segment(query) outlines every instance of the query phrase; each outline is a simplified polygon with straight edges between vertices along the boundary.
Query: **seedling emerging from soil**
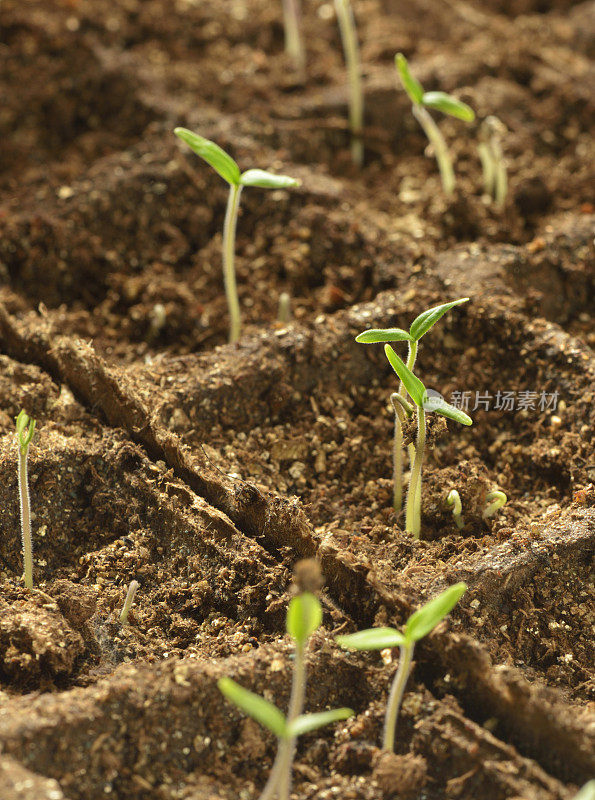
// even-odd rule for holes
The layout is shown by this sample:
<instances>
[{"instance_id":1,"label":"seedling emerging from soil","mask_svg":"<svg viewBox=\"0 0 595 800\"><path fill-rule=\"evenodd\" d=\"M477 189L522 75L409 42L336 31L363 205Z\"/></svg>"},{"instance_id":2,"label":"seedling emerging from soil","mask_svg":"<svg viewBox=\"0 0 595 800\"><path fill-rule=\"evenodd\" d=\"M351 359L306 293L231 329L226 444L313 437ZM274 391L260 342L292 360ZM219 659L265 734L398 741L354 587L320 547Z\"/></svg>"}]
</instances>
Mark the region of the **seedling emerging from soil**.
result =
<instances>
[{"instance_id":1,"label":"seedling emerging from soil","mask_svg":"<svg viewBox=\"0 0 595 800\"><path fill-rule=\"evenodd\" d=\"M594 779L587 782L574 797L573 800L595 800L595 779Z\"/></svg>"},{"instance_id":2,"label":"seedling emerging from soil","mask_svg":"<svg viewBox=\"0 0 595 800\"><path fill-rule=\"evenodd\" d=\"M28 482L27 462L29 446L34 434L36 421L28 416L22 409L16 419L16 429L18 448L18 479L20 506L22 544L23 548L24 580L25 586L29 589L33 589L33 566L30 498Z\"/></svg>"},{"instance_id":3,"label":"seedling emerging from soil","mask_svg":"<svg viewBox=\"0 0 595 800\"><path fill-rule=\"evenodd\" d=\"M363 163L363 143L362 139L364 106L361 73L361 67L359 49L353 11L349 0L335 0L335 8L347 67L349 87L349 121L351 133L351 152L354 163L360 168Z\"/></svg>"},{"instance_id":4,"label":"seedling emerging from soil","mask_svg":"<svg viewBox=\"0 0 595 800\"><path fill-rule=\"evenodd\" d=\"M127 623L129 613L131 608L137 591L140 585L137 580L133 580L129 585L126 597L122 611L120 615L120 621L123 626Z\"/></svg>"},{"instance_id":5,"label":"seedling emerging from soil","mask_svg":"<svg viewBox=\"0 0 595 800\"><path fill-rule=\"evenodd\" d=\"M405 364L395 352L390 345L386 343L385 352L392 367L403 383L407 391L417 408L417 435L415 447L415 453L408 490L406 510L406 531L412 534L415 539L419 539L421 532L421 504L422 466L424 454L426 430L425 415L426 411L434 412L465 425L471 425L472 421L464 412L447 403L437 392L430 397L425 387L421 381Z\"/></svg>"},{"instance_id":6,"label":"seedling emerging from soil","mask_svg":"<svg viewBox=\"0 0 595 800\"><path fill-rule=\"evenodd\" d=\"M487 504L483 512L483 517L486 519L491 517L501 508L507 503L507 495L502 490L495 490L487 494L486 498Z\"/></svg>"},{"instance_id":7,"label":"seedling emerging from soil","mask_svg":"<svg viewBox=\"0 0 595 800\"><path fill-rule=\"evenodd\" d=\"M403 86L413 104L412 113L421 125L433 148L440 171L444 191L447 196L452 195L455 187L455 176L451 158L445 139L427 109L437 110L466 122L472 122L475 117L474 111L466 104L449 94L439 91L425 92L422 86L410 73L408 63L403 53L398 53L395 57L395 63Z\"/></svg>"},{"instance_id":8,"label":"seedling emerging from soil","mask_svg":"<svg viewBox=\"0 0 595 800\"><path fill-rule=\"evenodd\" d=\"M478 150L482 165L485 191L494 201L496 206L500 209L504 206L508 190L507 172L501 144L502 137L506 130L502 122L496 116L488 116L481 125L479 133L480 139Z\"/></svg>"},{"instance_id":9,"label":"seedling emerging from soil","mask_svg":"<svg viewBox=\"0 0 595 800\"><path fill-rule=\"evenodd\" d=\"M330 723L348 718L354 713L351 709L343 708L312 714L302 714L306 685L305 662L305 652L308 640L322 622L322 610L319 602L314 595L306 592L290 600L285 628L295 641L295 654L292 686L287 717L273 704L240 686L231 679L223 678L218 683L219 689L227 698L250 716L278 736L278 752L268 781L259 800L289 800L291 788L291 773L297 737Z\"/></svg>"},{"instance_id":10,"label":"seedling emerging from soil","mask_svg":"<svg viewBox=\"0 0 595 800\"><path fill-rule=\"evenodd\" d=\"M419 341L447 311L454 307L467 302L470 298L463 298L425 310L413 321L408 332L400 328L378 329L368 329L356 337L356 342L365 344L408 341L408 353L406 365L409 370L413 369L415 363ZM405 387L401 381L398 394L391 395L391 400L395 413L395 427L393 445L393 505L396 512L400 511L402 507L403 484L402 426L406 416L412 416L413 410L405 400ZM409 445L409 460L413 465L415 454L415 446Z\"/></svg>"},{"instance_id":11,"label":"seedling emerging from soil","mask_svg":"<svg viewBox=\"0 0 595 800\"><path fill-rule=\"evenodd\" d=\"M464 526L464 522L462 516L462 505L459 493L455 488L449 492L446 501L447 506L452 509L453 518L458 529L461 530Z\"/></svg>"},{"instance_id":12,"label":"seedling emerging from soil","mask_svg":"<svg viewBox=\"0 0 595 800\"><path fill-rule=\"evenodd\" d=\"M278 321L284 324L289 323L291 319L291 296L286 292L282 292L279 297L278 310Z\"/></svg>"},{"instance_id":13,"label":"seedling emerging from soil","mask_svg":"<svg viewBox=\"0 0 595 800\"><path fill-rule=\"evenodd\" d=\"M431 632L455 606L468 587L461 582L450 587L412 614L402 632L392 628L374 628L347 635L337 637L336 640L342 648L357 650L378 650L400 647L400 657L398 669L391 688L386 709L382 748L390 752L394 752L395 729L401 703L405 688L410 672L415 644Z\"/></svg>"},{"instance_id":14,"label":"seedling emerging from soil","mask_svg":"<svg viewBox=\"0 0 595 800\"><path fill-rule=\"evenodd\" d=\"M285 40L285 51L295 64L296 69L300 72L301 76L305 76L305 54L300 31L300 0L282 0L283 9Z\"/></svg>"},{"instance_id":15,"label":"seedling emerging from soil","mask_svg":"<svg viewBox=\"0 0 595 800\"><path fill-rule=\"evenodd\" d=\"M241 191L246 186L251 186L272 189L288 188L298 185L299 181L287 176L277 175L258 169L251 169L241 174L238 164L216 144L184 128L178 127L173 132L211 166L229 185L230 189L223 231L223 260L224 282L230 317L230 331L229 340L232 344L239 339L241 323L240 307L237 290L234 260L237 221Z\"/></svg>"}]
</instances>

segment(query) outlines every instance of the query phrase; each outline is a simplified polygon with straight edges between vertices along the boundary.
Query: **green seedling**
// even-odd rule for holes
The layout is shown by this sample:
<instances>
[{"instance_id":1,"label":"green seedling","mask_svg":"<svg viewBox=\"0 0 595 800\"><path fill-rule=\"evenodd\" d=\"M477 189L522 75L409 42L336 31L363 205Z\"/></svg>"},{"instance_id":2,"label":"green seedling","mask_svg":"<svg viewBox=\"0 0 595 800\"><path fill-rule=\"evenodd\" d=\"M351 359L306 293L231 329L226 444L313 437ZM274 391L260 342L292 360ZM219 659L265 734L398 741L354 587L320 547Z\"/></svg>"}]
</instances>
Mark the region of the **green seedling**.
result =
<instances>
[{"instance_id":1,"label":"green seedling","mask_svg":"<svg viewBox=\"0 0 595 800\"><path fill-rule=\"evenodd\" d=\"M287 717L272 703L240 686L230 678L223 678L217 684L225 697L277 736L278 740L278 752L269 778L259 800L289 800L291 789L291 774L297 737L303 734L333 722L346 719L354 713L351 709L343 708L312 714L303 714L306 680L305 652L309 638L322 623L322 609L316 597L310 593L304 592L290 601L286 621L286 630L294 640L295 646L292 686Z\"/></svg>"},{"instance_id":2,"label":"green seedling","mask_svg":"<svg viewBox=\"0 0 595 800\"><path fill-rule=\"evenodd\" d=\"M507 172L501 144L502 137L506 131L504 124L495 116L488 116L481 124L479 134L480 140L478 151L482 165L485 193L491 197L497 208L502 209L505 203L508 191Z\"/></svg>"},{"instance_id":3,"label":"green seedling","mask_svg":"<svg viewBox=\"0 0 595 800\"><path fill-rule=\"evenodd\" d=\"M296 68L302 77L305 77L305 53L300 32L300 0L282 0L284 24L285 42L285 51L292 60Z\"/></svg>"},{"instance_id":4,"label":"green seedling","mask_svg":"<svg viewBox=\"0 0 595 800\"><path fill-rule=\"evenodd\" d=\"M408 345L408 352L406 365L409 370L413 370L417 354L419 341L447 311L454 307L467 302L470 298L462 298L426 310L413 321L408 332L400 328L378 329L369 329L358 335L355 341L366 344L407 341ZM405 387L401 381L397 397L391 394L391 400L395 413L395 424L393 444L393 506L397 513L401 510L403 495L403 476L402 427L405 417L411 417L414 411L405 399ZM408 448L410 463L413 464L415 456L415 446L411 444Z\"/></svg>"},{"instance_id":5,"label":"green seedling","mask_svg":"<svg viewBox=\"0 0 595 800\"><path fill-rule=\"evenodd\" d=\"M439 91L425 92L421 84L411 75L407 60L401 52L395 56L395 63L403 86L413 104L412 112L424 131L433 148L440 172L444 191L447 196L453 195L455 185L455 176L451 157L445 139L427 109L436 110L466 122L472 122L475 118L474 111L466 104L449 94Z\"/></svg>"},{"instance_id":6,"label":"green seedling","mask_svg":"<svg viewBox=\"0 0 595 800\"><path fill-rule=\"evenodd\" d=\"M501 508L507 503L507 495L502 490L494 490L487 494L486 499L487 502L482 515L485 520L491 517Z\"/></svg>"},{"instance_id":7,"label":"green seedling","mask_svg":"<svg viewBox=\"0 0 595 800\"><path fill-rule=\"evenodd\" d=\"M449 492L446 501L446 505L452 509L452 514L456 525L459 530L463 529L464 523L462 516L462 505L459 493L455 488Z\"/></svg>"},{"instance_id":8,"label":"green seedling","mask_svg":"<svg viewBox=\"0 0 595 800\"><path fill-rule=\"evenodd\" d=\"M291 319L291 299L290 295L286 292L282 292L279 297L278 310L278 321L284 324L289 323Z\"/></svg>"},{"instance_id":9,"label":"green seedling","mask_svg":"<svg viewBox=\"0 0 595 800\"><path fill-rule=\"evenodd\" d=\"M16 419L16 430L18 449L18 480L20 504L21 529L23 553L24 577L25 586L29 589L33 589L33 567L30 496L29 491L27 464L29 447L34 434L36 421L28 416L22 409Z\"/></svg>"},{"instance_id":10,"label":"green seedling","mask_svg":"<svg viewBox=\"0 0 595 800\"><path fill-rule=\"evenodd\" d=\"M412 614L402 631L387 627L369 629L352 634L337 637L336 640L342 648L357 650L380 650L396 647L400 648L399 666L391 687L386 710L382 749L393 753L394 747L396 724L403 695L410 672L415 644L431 632L451 611L467 589L466 583L460 582L450 587Z\"/></svg>"},{"instance_id":11,"label":"green seedling","mask_svg":"<svg viewBox=\"0 0 595 800\"><path fill-rule=\"evenodd\" d=\"M354 18L350 0L335 0L335 7L344 53L348 73L349 93L349 122L351 134L351 152L354 163L360 168L363 163L363 142L362 138L363 126L364 105L361 72L361 65L358 42Z\"/></svg>"},{"instance_id":12,"label":"green seedling","mask_svg":"<svg viewBox=\"0 0 595 800\"><path fill-rule=\"evenodd\" d=\"M128 616L134 600L137 591L140 585L138 581L133 580L129 585L123 608L119 618L122 625L127 624Z\"/></svg>"},{"instance_id":13,"label":"green seedling","mask_svg":"<svg viewBox=\"0 0 595 800\"><path fill-rule=\"evenodd\" d=\"M579 791L574 797L573 800L595 800L595 779L594 779L587 782Z\"/></svg>"},{"instance_id":14,"label":"green seedling","mask_svg":"<svg viewBox=\"0 0 595 800\"><path fill-rule=\"evenodd\" d=\"M464 412L447 403L439 394L434 393L430 397L424 385L404 363L389 344L385 344L385 353L392 367L404 385L407 392L413 401L417 409L417 434L414 459L410 477L406 508L406 531L412 534L415 540L420 539L421 531L421 507L422 467L425 445L426 430L425 411L434 412L464 425L471 425L472 421Z\"/></svg>"},{"instance_id":15,"label":"green seedling","mask_svg":"<svg viewBox=\"0 0 595 800\"><path fill-rule=\"evenodd\" d=\"M240 337L241 319L234 264L236 231L241 191L246 186L250 186L271 189L281 189L299 185L299 181L288 176L278 175L258 169L251 169L241 174L238 164L216 144L200 136L185 128L178 127L173 132L211 166L228 183L230 188L223 230L223 260L224 282L230 317L230 343L236 342Z\"/></svg>"}]
</instances>

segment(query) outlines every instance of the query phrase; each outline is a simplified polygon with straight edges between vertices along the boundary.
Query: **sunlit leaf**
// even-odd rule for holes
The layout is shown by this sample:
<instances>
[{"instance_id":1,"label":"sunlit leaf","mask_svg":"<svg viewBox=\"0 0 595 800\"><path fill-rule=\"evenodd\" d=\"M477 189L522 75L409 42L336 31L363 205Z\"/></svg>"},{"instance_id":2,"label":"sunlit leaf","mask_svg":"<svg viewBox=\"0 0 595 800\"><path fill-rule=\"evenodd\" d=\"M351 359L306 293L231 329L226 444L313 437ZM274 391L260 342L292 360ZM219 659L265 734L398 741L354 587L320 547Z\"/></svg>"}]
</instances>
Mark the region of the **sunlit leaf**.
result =
<instances>
[{"instance_id":1,"label":"sunlit leaf","mask_svg":"<svg viewBox=\"0 0 595 800\"><path fill-rule=\"evenodd\" d=\"M426 390L422 382L409 369L389 344L385 344L385 353L392 367L400 379L414 402L418 407L423 408L423 402Z\"/></svg>"},{"instance_id":2,"label":"sunlit leaf","mask_svg":"<svg viewBox=\"0 0 595 800\"><path fill-rule=\"evenodd\" d=\"M322 622L322 608L320 603L316 597L310 593L306 592L293 598L289 603L286 620L286 630L299 644L303 645Z\"/></svg>"},{"instance_id":3,"label":"sunlit leaf","mask_svg":"<svg viewBox=\"0 0 595 800\"><path fill-rule=\"evenodd\" d=\"M467 589L465 582L460 582L450 587L416 611L409 619L405 627L405 638L411 642L417 642L431 632L446 615L451 611Z\"/></svg>"},{"instance_id":4,"label":"sunlit leaf","mask_svg":"<svg viewBox=\"0 0 595 800\"><path fill-rule=\"evenodd\" d=\"M424 92L420 103L426 107L434 109L467 122L472 122L475 118L475 114L472 108L465 103L446 93L440 91Z\"/></svg>"},{"instance_id":5,"label":"sunlit leaf","mask_svg":"<svg viewBox=\"0 0 595 800\"><path fill-rule=\"evenodd\" d=\"M316 730L328 724L346 719L354 715L354 711L349 708L340 708L327 711L308 714L299 716L287 725L287 735L291 737L297 737L311 731Z\"/></svg>"},{"instance_id":6,"label":"sunlit leaf","mask_svg":"<svg viewBox=\"0 0 595 800\"><path fill-rule=\"evenodd\" d=\"M275 734L280 738L287 738L287 728L284 716L277 707L260 696L244 688L227 676L219 680L217 684L219 689L226 698L251 717Z\"/></svg>"},{"instance_id":7,"label":"sunlit leaf","mask_svg":"<svg viewBox=\"0 0 595 800\"><path fill-rule=\"evenodd\" d=\"M414 104L420 104L424 95L424 90L420 83L411 75L407 60L402 53L398 53L395 57L395 64L404 88Z\"/></svg>"},{"instance_id":8,"label":"sunlit leaf","mask_svg":"<svg viewBox=\"0 0 595 800\"><path fill-rule=\"evenodd\" d=\"M356 342L368 344L372 343L406 341L413 341L412 337L408 332L398 328L391 328L387 329L369 329L359 334L356 338Z\"/></svg>"},{"instance_id":9,"label":"sunlit leaf","mask_svg":"<svg viewBox=\"0 0 595 800\"><path fill-rule=\"evenodd\" d=\"M387 627L362 630L353 634L343 635L336 637L337 644L346 649L359 650L377 650L389 648L399 647L405 643L405 638L403 634L397 630Z\"/></svg>"},{"instance_id":10,"label":"sunlit leaf","mask_svg":"<svg viewBox=\"0 0 595 800\"><path fill-rule=\"evenodd\" d=\"M449 310L454 307L467 302L470 298L462 298L457 300L430 308L423 312L412 322L409 332L410 336L415 340L420 340L440 318Z\"/></svg>"},{"instance_id":11,"label":"sunlit leaf","mask_svg":"<svg viewBox=\"0 0 595 800\"><path fill-rule=\"evenodd\" d=\"M239 185L241 176L239 167L235 161L221 148L213 142L202 137L183 127L177 127L174 131L175 135L191 147L191 149L217 171L220 176L231 185L235 186Z\"/></svg>"},{"instance_id":12,"label":"sunlit leaf","mask_svg":"<svg viewBox=\"0 0 595 800\"><path fill-rule=\"evenodd\" d=\"M469 426L473 424L472 419L463 411L449 404L442 399L437 399L433 396L428 403L424 403L424 408L429 412L433 412L464 425Z\"/></svg>"},{"instance_id":13,"label":"sunlit leaf","mask_svg":"<svg viewBox=\"0 0 595 800\"><path fill-rule=\"evenodd\" d=\"M243 173L240 178L240 185L274 189L279 189L297 186L301 182L288 176L281 175L277 175L258 169L250 169Z\"/></svg>"}]
</instances>

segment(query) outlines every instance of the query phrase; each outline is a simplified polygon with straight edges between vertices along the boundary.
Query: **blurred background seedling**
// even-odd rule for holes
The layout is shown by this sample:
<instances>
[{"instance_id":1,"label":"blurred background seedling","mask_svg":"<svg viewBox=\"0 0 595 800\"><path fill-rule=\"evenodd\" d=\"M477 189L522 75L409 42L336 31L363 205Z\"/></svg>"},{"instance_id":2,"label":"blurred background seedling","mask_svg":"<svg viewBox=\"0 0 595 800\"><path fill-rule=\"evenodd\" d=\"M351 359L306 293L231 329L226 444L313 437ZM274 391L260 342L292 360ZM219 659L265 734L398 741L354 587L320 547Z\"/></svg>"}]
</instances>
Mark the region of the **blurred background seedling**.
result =
<instances>
[{"instance_id":1,"label":"blurred background seedling","mask_svg":"<svg viewBox=\"0 0 595 800\"><path fill-rule=\"evenodd\" d=\"M349 123L351 135L351 151L353 162L360 168L363 164L363 127L364 105L359 46L353 11L350 0L335 0L335 7L344 53L348 76L349 96Z\"/></svg>"}]
</instances>

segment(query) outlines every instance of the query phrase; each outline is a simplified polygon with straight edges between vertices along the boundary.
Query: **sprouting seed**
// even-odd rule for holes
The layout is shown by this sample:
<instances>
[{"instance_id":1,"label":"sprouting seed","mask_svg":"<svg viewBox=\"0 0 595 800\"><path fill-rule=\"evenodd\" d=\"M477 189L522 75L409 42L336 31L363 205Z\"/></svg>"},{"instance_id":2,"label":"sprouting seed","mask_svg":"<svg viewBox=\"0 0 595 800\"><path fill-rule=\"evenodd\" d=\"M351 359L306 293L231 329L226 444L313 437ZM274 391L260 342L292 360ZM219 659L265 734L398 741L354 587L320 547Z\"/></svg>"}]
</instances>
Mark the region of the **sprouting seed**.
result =
<instances>
[{"instance_id":1,"label":"sprouting seed","mask_svg":"<svg viewBox=\"0 0 595 800\"><path fill-rule=\"evenodd\" d=\"M351 152L354 163L360 168L363 163L363 142L362 138L363 128L364 105L361 72L361 65L358 41L353 11L349 0L335 0L335 7L344 53L348 73L349 93L349 122L351 134Z\"/></svg>"},{"instance_id":2,"label":"sprouting seed","mask_svg":"<svg viewBox=\"0 0 595 800\"><path fill-rule=\"evenodd\" d=\"M297 737L307 732L315 730L327 724L346 719L354 714L351 709L343 708L312 714L303 714L306 680L305 652L309 638L322 623L322 609L316 597L307 591L291 599L287 612L286 629L295 642L295 647L292 686L287 717L272 703L242 687L230 678L223 678L218 681L218 687L225 697L254 719L274 733L278 739L278 751L270 775L259 800L289 800L291 791L291 775Z\"/></svg>"},{"instance_id":3,"label":"sprouting seed","mask_svg":"<svg viewBox=\"0 0 595 800\"><path fill-rule=\"evenodd\" d=\"M452 489L447 496L446 501L447 506L452 509L453 518L458 529L463 529L464 523L462 516L462 505L459 493L456 489Z\"/></svg>"},{"instance_id":4,"label":"sprouting seed","mask_svg":"<svg viewBox=\"0 0 595 800\"><path fill-rule=\"evenodd\" d=\"M482 166L485 192L492 198L497 208L502 209L505 203L508 191L507 171L501 144L502 137L506 131L504 124L496 117L492 115L487 117L481 124L479 132L480 142L478 146L478 150Z\"/></svg>"},{"instance_id":5,"label":"sprouting seed","mask_svg":"<svg viewBox=\"0 0 595 800\"><path fill-rule=\"evenodd\" d=\"M250 186L272 189L288 188L299 185L299 181L288 176L278 175L258 169L251 169L241 174L238 164L216 144L185 128L177 127L173 132L211 166L229 185L230 189L223 231L223 260L224 282L230 317L230 331L229 340L232 344L240 338L241 316L236 282L235 265L235 240L240 197L243 187Z\"/></svg>"},{"instance_id":6,"label":"sprouting seed","mask_svg":"<svg viewBox=\"0 0 595 800\"><path fill-rule=\"evenodd\" d=\"M285 51L292 60L296 68L302 77L305 77L305 53L300 32L300 0L282 0L284 24L285 44Z\"/></svg>"},{"instance_id":7,"label":"sprouting seed","mask_svg":"<svg viewBox=\"0 0 595 800\"><path fill-rule=\"evenodd\" d=\"M472 122L475 117L474 111L465 103L446 93L439 91L425 92L421 84L411 75L407 60L401 52L395 56L395 63L403 86L413 104L412 113L420 124L432 146L439 168L444 191L447 196L453 195L455 185L455 176L451 158L446 141L427 109L437 110L466 122Z\"/></svg>"},{"instance_id":8,"label":"sprouting seed","mask_svg":"<svg viewBox=\"0 0 595 800\"><path fill-rule=\"evenodd\" d=\"M28 416L22 409L16 419L16 429L18 448L18 480L20 504L21 532L22 538L24 573L24 585L29 589L33 589L33 553L32 542L30 498L28 480L27 462L29 447L34 434L36 421Z\"/></svg>"},{"instance_id":9,"label":"sprouting seed","mask_svg":"<svg viewBox=\"0 0 595 800\"><path fill-rule=\"evenodd\" d=\"M501 508L507 503L507 495L502 490L494 490L486 495L486 504L482 516L486 519L491 517Z\"/></svg>"},{"instance_id":10,"label":"sprouting seed","mask_svg":"<svg viewBox=\"0 0 595 800\"><path fill-rule=\"evenodd\" d=\"M132 580L129 585L123 608L120 615L120 621L122 625L127 624L128 616L134 600L137 591L140 585L138 581Z\"/></svg>"},{"instance_id":11,"label":"sprouting seed","mask_svg":"<svg viewBox=\"0 0 595 800\"><path fill-rule=\"evenodd\" d=\"M410 672L415 644L431 632L454 607L467 589L466 583L460 582L450 587L424 605L410 616L402 632L390 627L368 629L352 634L337 637L336 640L342 648L357 650L378 650L400 647L400 656L398 669L392 684L386 708L382 747L384 751L394 752L394 745L396 724L403 695Z\"/></svg>"},{"instance_id":12,"label":"sprouting seed","mask_svg":"<svg viewBox=\"0 0 595 800\"><path fill-rule=\"evenodd\" d=\"M291 322L291 297L288 292L283 292L279 295L278 310L278 322L285 324Z\"/></svg>"},{"instance_id":13,"label":"sprouting seed","mask_svg":"<svg viewBox=\"0 0 595 800\"><path fill-rule=\"evenodd\" d=\"M468 301L470 298L462 298L430 308L418 315L412 323L408 331L399 328L379 329L369 329L356 336L356 342L366 344L407 341L408 345L408 352L406 365L409 370L413 369L416 360L419 341L447 311ZM398 393L398 405L394 405L397 399L391 394L391 400L395 413L395 424L393 444L393 505L396 512L402 509L403 485L402 427L406 416L411 417L414 411L405 399L405 387L401 381ZM410 464L414 464L415 452L415 447L412 443L408 448Z\"/></svg>"}]
</instances>

